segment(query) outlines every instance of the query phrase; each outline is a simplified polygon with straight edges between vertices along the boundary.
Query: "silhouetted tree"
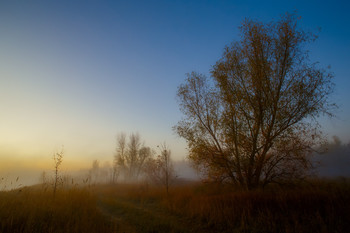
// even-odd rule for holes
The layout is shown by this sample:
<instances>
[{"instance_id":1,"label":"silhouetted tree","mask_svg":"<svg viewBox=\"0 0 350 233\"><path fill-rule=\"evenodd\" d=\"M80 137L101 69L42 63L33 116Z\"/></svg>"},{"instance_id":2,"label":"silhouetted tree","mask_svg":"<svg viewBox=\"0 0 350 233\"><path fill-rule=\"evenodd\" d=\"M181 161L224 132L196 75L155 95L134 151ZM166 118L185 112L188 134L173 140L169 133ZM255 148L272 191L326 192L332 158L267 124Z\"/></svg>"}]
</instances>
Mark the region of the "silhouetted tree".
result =
<instances>
[{"instance_id":1,"label":"silhouetted tree","mask_svg":"<svg viewBox=\"0 0 350 233\"><path fill-rule=\"evenodd\" d=\"M55 197L56 194L57 187L58 185L60 180L59 171L60 165L62 164L64 152L62 147L61 151L60 152L56 152L53 154L54 166L54 188L53 193Z\"/></svg>"},{"instance_id":2,"label":"silhouetted tree","mask_svg":"<svg viewBox=\"0 0 350 233\"><path fill-rule=\"evenodd\" d=\"M119 176L119 174L125 172L125 166L126 148L126 137L125 133L120 133L117 137L117 143L116 152L114 156L113 163L113 184Z\"/></svg>"},{"instance_id":3,"label":"silhouetted tree","mask_svg":"<svg viewBox=\"0 0 350 233\"><path fill-rule=\"evenodd\" d=\"M331 111L334 105L330 103L329 96L333 90L332 75L329 71L319 68L316 63L311 63L304 45L316 38L313 34L305 32L297 27L297 19L295 15L286 14L278 21L266 24L256 21L246 19L240 28L241 32L241 40L225 48L223 56L213 67L210 81L205 76L195 73L189 74L185 83L179 86L177 95L185 118L175 126L176 133L187 140L189 148L189 157L199 169L211 180L226 181L250 189L273 182L279 183L304 176L311 164L308 156L314 145L320 137L319 126L316 118L321 114L332 116Z\"/></svg>"},{"instance_id":4,"label":"silhouetted tree","mask_svg":"<svg viewBox=\"0 0 350 233\"><path fill-rule=\"evenodd\" d=\"M173 165L171 158L171 152L168 146L164 143L160 147L158 146L160 150L160 153L155 159L151 158L147 160L147 163L145 167L145 172L152 182L162 185L165 187L167 194L169 194L169 187L176 177L175 171Z\"/></svg>"},{"instance_id":5,"label":"silhouetted tree","mask_svg":"<svg viewBox=\"0 0 350 233\"><path fill-rule=\"evenodd\" d=\"M90 170L91 176L90 175L91 179L94 179L95 184L98 181L100 169L100 164L98 160L94 160L92 163L92 166Z\"/></svg>"},{"instance_id":6,"label":"silhouetted tree","mask_svg":"<svg viewBox=\"0 0 350 233\"><path fill-rule=\"evenodd\" d=\"M139 134L131 134L129 137L129 142L127 143L125 134L120 134L117 139L117 152L114 160L117 167L118 165L118 170L123 172L125 177L129 180L137 180L140 174L147 159L152 156L152 152L150 148L143 145L141 142Z\"/></svg>"}]
</instances>

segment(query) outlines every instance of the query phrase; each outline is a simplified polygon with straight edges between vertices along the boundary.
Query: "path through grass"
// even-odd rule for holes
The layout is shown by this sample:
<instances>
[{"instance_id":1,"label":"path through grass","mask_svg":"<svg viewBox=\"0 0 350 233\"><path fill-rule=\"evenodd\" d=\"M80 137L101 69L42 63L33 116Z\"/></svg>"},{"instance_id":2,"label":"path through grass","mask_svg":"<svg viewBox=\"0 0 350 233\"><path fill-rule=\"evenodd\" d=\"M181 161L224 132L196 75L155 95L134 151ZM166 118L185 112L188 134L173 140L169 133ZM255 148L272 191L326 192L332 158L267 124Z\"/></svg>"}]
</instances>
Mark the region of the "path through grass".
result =
<instances>
[{"instance_id":1,"label":"path through grass","mask_svg":"<svg viewBox=\"0 0 350 233\"><path fill-rule=\"evenodd\" d=\"M218 232L222 233L231 232L349 232L350 226L350 216L348 211L350 206L350 190L347 184L340 185L336 183L318 183L314 182L311 186L286 189L274 188L270 190L240 191L227 190L212 186L204 186L174 187L170 195L166 196L163 190L159 190L141 185L130 185L102 186L96 187L96 193L100 210L116 224L117 232Z\"/></svg>"},{"instance_id":2,"label":"path through grass","mask_svg":"<svg viewBox=\"0 0 350 233\"><path fill-rule=\"evenodd\" d=\"M167 210L160 207L158 203L141 203L127 199L108 197L100 197L99 204L98 204L102 212L110 218L116 226L116 231L119 232L158 232L180 233L193 232L205 232L205 229L198 229L202 227L195 224L191 224L191 220L181 216L172 213Z\"/></svg>"},{"instance_id":3,"label":"path through grass","mask_svg":"<svg viewBox=\"0 0 350 233\"><path fill-rule=\"evenodd\" d=\"M113 222L116 227L117 232L131 232L149 233L164 232L175 233L198 232L213 232L203 226L197 219L192 219L172 212L167 209L162 202L167 200L152 199L142 200L123 196L101 191L103 189L99 188L98 193L99 200L98 205L103 214L109 217Z\"/></svg>"}]
</instances>

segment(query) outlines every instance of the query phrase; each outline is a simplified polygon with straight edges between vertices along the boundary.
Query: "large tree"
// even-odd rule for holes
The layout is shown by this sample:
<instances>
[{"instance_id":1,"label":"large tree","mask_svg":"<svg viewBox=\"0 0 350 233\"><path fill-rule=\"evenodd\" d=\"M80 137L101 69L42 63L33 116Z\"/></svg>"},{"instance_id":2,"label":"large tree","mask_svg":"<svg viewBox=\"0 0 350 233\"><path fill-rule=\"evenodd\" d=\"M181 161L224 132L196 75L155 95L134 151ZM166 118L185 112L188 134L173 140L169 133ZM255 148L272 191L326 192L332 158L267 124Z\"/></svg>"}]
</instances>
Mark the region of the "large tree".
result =
<instances>
[{"instance_id":1,"label":"large tree","mask_svg":"<svg viewBox=\"0 0 350 233\"><path fill-rule=\"evenodd\" d=\"M317 63L310 62L305 46L317 37L298 28L296 15L285 14L280 20L266 24L256 21L246 19L240 28L241 32L241 40L226 47L222 57L213 67L210 80L201 74L193 73L189 74L185 83L179 86L177 94L184 117L175 127L176 132L187 141L189 148L189 157L200 170L211 180L227 181L249 189L275 182L279 183L302 177L311 165L309 156L320 134L317 118L321 113L331 115L332 105L328 97L333 91L332 73L324 69L318 67Z\"/></svg>"}]
</instances>

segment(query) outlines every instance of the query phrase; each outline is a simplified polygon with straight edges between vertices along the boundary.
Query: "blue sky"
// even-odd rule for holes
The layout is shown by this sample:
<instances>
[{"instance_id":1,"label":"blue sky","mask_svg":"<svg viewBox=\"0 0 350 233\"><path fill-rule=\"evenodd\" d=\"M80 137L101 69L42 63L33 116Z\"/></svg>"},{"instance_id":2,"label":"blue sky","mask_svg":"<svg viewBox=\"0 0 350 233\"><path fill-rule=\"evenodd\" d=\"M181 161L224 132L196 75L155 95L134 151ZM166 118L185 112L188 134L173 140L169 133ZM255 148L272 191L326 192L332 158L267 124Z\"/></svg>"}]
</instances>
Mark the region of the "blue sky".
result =
<instances>
[{"instance_id":1,"label":"blue sky","mask_svg":"<svg viewBox=\"0 0 350 233\"><path fill-rule=\"evenodd\" d=\"M207 74L222 54L224 46L239 39L239 25L245 17L268 22L287 12L296 11L301 16L300 25L303 29L317 32L320 27L319 40L309 46L312 61L318 61L323 68L330 65L335 77L336 91L332 98L341 107L336 112L337 118L330 120L326 118L321 120L325 133L331 136L336 134L346 143L350 142L350 70L350 32L348 11L350 4L346 1L131 1L0 1L0 155L2 162L0 169L26 168L43 169L51 162L51 153L64 144L67 163L88 167L93 159L111 160L115 149L115 136L120 132L139 132L146 144L152 147L166 141L172 150L174 158L179 159L186 157L185 142L173 133L172 128L182 117L175 97L177 88L185 78L185 74L194 71Z\"/></svg>"}]
</instances>

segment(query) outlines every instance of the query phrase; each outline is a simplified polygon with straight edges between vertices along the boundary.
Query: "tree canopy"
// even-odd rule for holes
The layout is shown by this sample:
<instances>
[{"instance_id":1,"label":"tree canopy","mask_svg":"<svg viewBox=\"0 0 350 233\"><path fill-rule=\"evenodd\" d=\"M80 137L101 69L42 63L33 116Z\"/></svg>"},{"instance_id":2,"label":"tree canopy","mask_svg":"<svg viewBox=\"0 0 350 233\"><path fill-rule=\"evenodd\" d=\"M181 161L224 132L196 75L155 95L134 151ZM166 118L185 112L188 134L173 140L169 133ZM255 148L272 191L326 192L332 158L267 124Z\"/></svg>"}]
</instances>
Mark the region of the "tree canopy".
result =
<instances>
[{"instance_id":1,"label":"tree canopy","mask_svg":"<svg viewBox=\"0 0 350 233\"><path fill-rule=\"evenodd\" d=\"M272 182L279 183L303 177L311 166L309 158L312 148L321 136L317 119L320 114L326 114L332 116L333 105L329 98L333 91L332 73L328 70L319 67L317 63L311 63L305 45L315 40L315 35L304 31L297 26L298 20L297 15L286 14L277 21L267 23L246 19L240 27L241 35L240 41L234 42L225 48L222 58L213 66L210 78L194 72L188 75L186 82L179 86L177 95L184 118L174 128L178 135L186 139L189 149L189 157L200 171L209 179L236 184L249 189L265 185Z\"/></svg>"}]
</instances>

